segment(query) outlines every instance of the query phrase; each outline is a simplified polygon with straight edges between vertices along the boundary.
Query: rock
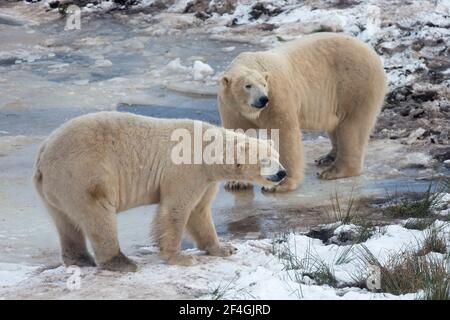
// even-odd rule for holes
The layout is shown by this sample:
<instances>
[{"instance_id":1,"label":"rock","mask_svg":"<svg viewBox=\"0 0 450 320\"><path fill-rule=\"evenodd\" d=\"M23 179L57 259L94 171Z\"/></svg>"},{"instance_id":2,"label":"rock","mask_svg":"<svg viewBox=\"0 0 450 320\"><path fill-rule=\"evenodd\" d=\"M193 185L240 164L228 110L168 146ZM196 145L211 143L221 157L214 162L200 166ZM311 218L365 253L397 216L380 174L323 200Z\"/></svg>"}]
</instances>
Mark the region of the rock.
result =
<instances>
[{"instance_id":1,"label":"rock","mask_svg":"<svg viewBox=\"0 0 450 320\"><path fill-rule=\"evenodd\" d=\"M424 41L422 39L418 39L416 40L412 43L411 48L415 51L420 51L425 45Z\"/></svg>"},{"instance_id":2,"label":"rock","mask_svg":"<svg viewBox=\"0 0 450 320\"><path fill-rule=\"evenodd\" d=\"M411 108L407 106L407 107L402 108L400 111L400 115L404 116L408 116L409 115L411 110L409 109Z\"/></svg>"},{"instance_id":3,"label":"rock","mask_svg":"<svg viewBox=\"0 0 450 320\"><path fill-rule=\"evenodd\" d=\"M426 112L429 118L435 118L440 117L440 109L438 105L434 102L430 102L432 101L424 103L424 108L423 108Z\"/></svg>"},{"instance_id":4,"label":"rock","mask_svg":"<svg viewBox=\"0 0 450 320\"><path fill-rule=\"evenodd\" d=\"M445 130L443 130L439 135L438 141L442 143L443 144L448 144L449 142L449 130L447 129Z\"/></svg>"},{"instance_id":5,"label":"rock","mask_svg":"<svg viewBox=\"0 0 450 320\"><path fill-rule=\"evenodd\" d=\"M438 92L431 90L426 90L428 91L424 91L414 92L412 95L412 99L413 99L420 102L433 101L437 99L438 97Z\"/></svg>"},{"instance_id":6,"label":"rock","mask_svg":"<svg viewBox=\"0 0 450 320\"><path fill-rule=\"evenodd\" d=\"M441 162L450 161L450 147L445 147L447 148L442 148L432 151L431 153L434 159L435 159L439 162Z\"/></svg>"},{"instance_id":7,"label":"rock","mask_svg":"<svg viewBox=\"0 0 450 320\"><path fill-rule=\"evenodd\" d=\"M422 118L417 120L417 124L418 126L427 128L430 127L430 121L428 119Z\"/></svg>"},{"instance_id":8,"label":"rock","mask_svg":"<svg viewBox=\"0 0 450 320\"><path fill-rule=\"evenodd\" d=\"M418 140L423 137L426 132L426 130L421 127L410 133L406 142L408 144L413 144L417 142L417 140Z\"/></svg>"},{"instance_id":9,"label":"rock","mask_svg":"<svg viewBox=\"0 0 450 320\"><path fill-rule=\"evenodd\" d=\"M60 5L60 1L56 0L58 1L53 1L48 4L50 8L55 9L59 7Z\"/></svg>"},{"instance_id":10,"label":"rock","mask_svg":"<svg viewBox=\"0 0 450 320\"><path fill-rule=\"evenodd\" d=\"M201 20L206 20L210 18L212 16L204 11L198 11L195 13L195 17Z\"/></svg>"},{"instance_id":11,"label":"rock","mask_svg":"<svg viewBox=\"0 0 450 320\"><path fill-rule=\"evenodd\" d=\"M440 112L450 112L450 103L444 103L440 104L439 108Z\"/></svg>"},{"instance_id":12,"label":"rock","mask_svg":"<svg viewBox=\"0 0 450 320\"><path fill-rule=\"evenodd\" d=\"M450 160L446 160L443 162L445 167L450 169Z\"/></svg>"},{"instance_id":13,"label":"rock","mask_svg":"<svg viewBox=\"0 0 450 320\"><path fill-rule=\"evenodd\" d=\"M408 48L404 45L402 45L395 41L391 41L387 42L384 42L378 45L376 49L377 49L378 52L382 53L386 53L390 55L394 54L395 53L404 51L404 50Z\"/></svg>"},{"instance_id":14,"label":"rock","mask_svg":"<svg viewBox=\"0 0 450 320\"><path fill-rule=\"evenodd\" d=\"M258 29L265 31L271 31L277 28L279 26L273 25L275 24L265 23L260 23L262 24L258 24Z\"/></svg>"},{"instance_id":15,"label":"rock","mask_svg":"<svg viewBox=\"0 0 450 320\"><path fill-rule=\"evenodd\" d=\"M425 110L417 108L417 109L412 110L410 113L411 118L418 118L424 115L425 111Z\"/></svg>"},{"instance_id":16,"label":"rock","mask_svg":"<svg viewBox=\"0 0 450 320\"><path fill-rule=\"evenodd\" d=\"M213 1L203 0L195 0L188 3L184 9L183 13L196 13L196 15L199 15L199 18L204 17L210 17L214 13L221 15L228 13L230 14L234 12L235 8L236 8L237 0L217 0Z\"/></svg>"},{"instance_id":17,"label":"rock","mask_svg":"<svg viewBox=\"0 0 450 320\"><path fill-rule=\"evenodd\" d=\"M237 0L216 0L209 4L209 12L212 13L217 13L221 15L225 14L226 13L233 13L235 9L237 4Z\"/></svg>"},{"instance_id":18,"label":"rock","mask_svg":"<svg viewBox=\"0 0 450 320\"><path fill-rule=\"evenodd\" d=\"M250 17L254 20L259 19L262 15L271 16L275 16L279 14L284 11L279 7L276 7L271 4L269 4L261 2L257 2L257 3L253 5L250 12L249 13Z\"/></svg>"},{"instance_id":19,"label":"rock","mask_svg":"<svg viewBox=\"0 0 450 320\"><path fill-rule=\"evenodd\" d=\"M206 11L208 10L209 6L209 1L205 0L194 0L196 1L192 1L188 2L183 12L184 13L207 12Z\"/></svg>"}]
</instances>

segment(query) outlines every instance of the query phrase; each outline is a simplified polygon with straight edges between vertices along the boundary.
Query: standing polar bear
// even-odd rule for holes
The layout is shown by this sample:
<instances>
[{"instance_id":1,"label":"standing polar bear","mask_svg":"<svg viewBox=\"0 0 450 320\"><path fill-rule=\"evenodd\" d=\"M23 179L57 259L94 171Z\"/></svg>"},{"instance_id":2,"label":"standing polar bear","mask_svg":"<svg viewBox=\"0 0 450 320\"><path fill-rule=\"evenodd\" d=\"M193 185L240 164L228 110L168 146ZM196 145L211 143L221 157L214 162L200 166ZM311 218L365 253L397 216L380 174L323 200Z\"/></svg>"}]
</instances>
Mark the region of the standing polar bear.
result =
<instances>
[{"instance_id":1,"label":"standing polar bear","mask_svg":"<svg viewBox=\"0 0 450 320\"><path fill-rule=\"evenodd\" d=\"M303 177L303 148L301 140L301 130L321 130L327 132L332 143L332 150L325 156L317 160L318 165L330 166L318 175L323 179L334 179L359 175L362 170L365 147L383 102L386 90L386 79L382 62L374 50L362 42L352 37L341 34L327 33L316 33L265 52L242 52L231 64L221 79L218 99L221 118L224 127L234 129L240 128L245 130L252 128L279 129L279 149L281 164L286 168L288 176L281 184L263 190L280 192L294 190ZM246 188L247 184L240 182L229 182L226 186L231 189Z\"/></svg>"},{"instance_id":2,"label":"standing polar bear","mask_svg":"<svg viewBox=\"0 0 450 320\"><path fill-rule=\"evenodd\" d=\"M97 265L101 268L116 271L136 271L136 265L121 252L117 236L116 213L141 205L160 203L154 222L154 236L160 248L161 257L172 264L190 265L195 262L194 256L180 254L180 243L185 227L196 242L199 248L214 256L227 256L233 253L234 247L219 243L211 215L211 204L217 191L218 180L239 180L274 186L287 175L278 162L278 154L269 141L256 139L197 121L158 119L117 112L101 112L78 117L68 122L51 134L40 148L35 166L34 183L38 192L55 223L60 239L62 258L66 265ZM224 146L225 152L210 153L226 161L204 162L174 161L174 151L182 151L183 155L197 152L198 141L186 141L187 149L180 149L180 142L174 140L173 134L180 131L194 137L200 124L200 153L212 148L203 137L209 133L208 138L219 136L226 137L215 146ZM88 252L86 245L86 236L92 245L95 255L95 262ZM248 159L255 150L259 153L254 161L239 161L238 157Z\"/></svg>"}]
</instances>

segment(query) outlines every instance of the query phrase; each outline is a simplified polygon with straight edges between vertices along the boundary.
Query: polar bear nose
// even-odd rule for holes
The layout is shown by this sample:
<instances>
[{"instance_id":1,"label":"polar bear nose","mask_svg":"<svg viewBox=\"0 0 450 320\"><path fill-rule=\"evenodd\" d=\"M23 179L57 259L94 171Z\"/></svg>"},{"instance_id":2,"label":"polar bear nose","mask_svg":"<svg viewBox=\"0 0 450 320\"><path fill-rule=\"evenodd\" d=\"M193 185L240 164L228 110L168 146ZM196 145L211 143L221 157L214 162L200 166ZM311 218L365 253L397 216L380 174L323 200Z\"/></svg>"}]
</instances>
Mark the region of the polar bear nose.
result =
<instances>
[{"instance_id":1,"label":"polar bear nose","mask_svg":"<svg viewBox=\"0 0 450 320\"><path fill-rule=\"evenodd\" d=\"M260 96L259 102L262 107L266 105L267 104L269 100L267 96L262 96L261 98Z\"/></svg>"},{"instance_id":2,"label":"polar bear nose","mask_svg":"<svg viewBox=\"0 0 450 320\"><path fill-rule=\"evenodd\" d=\"M266 106L269 100L267 96L264 95L255 101L252 105L253 107L258 108L262 108Z\"/></svg>"}]
</instances>

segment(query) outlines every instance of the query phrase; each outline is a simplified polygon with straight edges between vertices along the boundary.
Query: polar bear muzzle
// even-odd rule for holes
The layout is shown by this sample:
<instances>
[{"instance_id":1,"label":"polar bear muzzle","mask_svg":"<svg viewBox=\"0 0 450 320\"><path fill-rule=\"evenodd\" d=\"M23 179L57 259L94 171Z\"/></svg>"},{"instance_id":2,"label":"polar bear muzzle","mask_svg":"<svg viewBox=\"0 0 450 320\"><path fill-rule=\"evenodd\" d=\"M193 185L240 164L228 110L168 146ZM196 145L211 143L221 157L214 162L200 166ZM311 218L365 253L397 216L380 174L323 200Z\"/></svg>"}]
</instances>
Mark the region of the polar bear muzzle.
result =
<instances>
[{"instance_id":1,"label":"polar bear muzzle","mask_svg":"<svg viewBox=\"0 0 450 320\"><path fill-rule=\"evenodd\" d=\"M259 109L263 108L268 105L269 99L266 95L264 95L255 100L251 105L251 106Z\"/></svg>"}]
</instances>

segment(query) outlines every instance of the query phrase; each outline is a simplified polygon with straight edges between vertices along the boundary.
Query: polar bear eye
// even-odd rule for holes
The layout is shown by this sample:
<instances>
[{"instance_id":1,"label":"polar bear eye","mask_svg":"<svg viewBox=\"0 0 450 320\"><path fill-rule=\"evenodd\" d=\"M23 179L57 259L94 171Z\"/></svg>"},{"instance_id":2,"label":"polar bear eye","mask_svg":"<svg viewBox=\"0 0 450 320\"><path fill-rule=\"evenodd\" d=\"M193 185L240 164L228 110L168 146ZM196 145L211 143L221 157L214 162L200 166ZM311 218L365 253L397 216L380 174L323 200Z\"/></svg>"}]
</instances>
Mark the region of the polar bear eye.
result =
<instances>
[{"instance_id":1,"label":"polar bear eye","mask_svg":"<svg viewBox=\"0 0 450 320\"><path fill-rule=\"evenodd\" d=\"M246 90L247 89L251 89L252 85L248 84L249 85L245 85Z\"/></svg>"}]
</instances>

